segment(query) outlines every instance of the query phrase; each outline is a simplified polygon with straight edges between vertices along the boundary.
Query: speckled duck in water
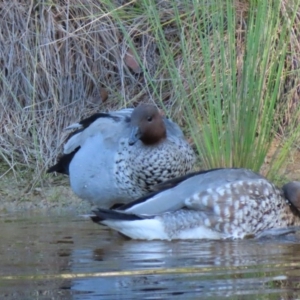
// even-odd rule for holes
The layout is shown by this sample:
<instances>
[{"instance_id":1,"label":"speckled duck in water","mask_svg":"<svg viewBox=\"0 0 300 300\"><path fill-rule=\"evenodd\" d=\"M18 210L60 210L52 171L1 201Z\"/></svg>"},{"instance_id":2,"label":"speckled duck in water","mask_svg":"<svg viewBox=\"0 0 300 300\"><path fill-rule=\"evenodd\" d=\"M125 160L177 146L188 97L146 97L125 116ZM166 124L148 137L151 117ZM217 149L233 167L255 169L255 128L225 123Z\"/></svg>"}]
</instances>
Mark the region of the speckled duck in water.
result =
<instances>
[{"instance_id":1,"label":"speckled duck in water","mask_svg":"<svg viewBox=\"0 0 300 300\"><path fill-rule=\"evenodd\" d=\"M149 104L142 104L134 109L128 109L107 113L99 113L72 125L66 128L75 130L64 146L64 153L55 165L46 172L58 172L70 175L70 187L80 198L85 199L100 207L109 207L117 203L126 203L144 195L150 191L153 186L165 181L185 174L192 170L195 160L195 156L193 150L185 139L181 130L177 124L162 116L156 106Z\"/></svg>"},{"instance_id":2,"label":"speckled duck in water","mask_svg":"<svg viewBox=\"0 0 300 300\"><path fill-rule=\"evenodd\" d=\"M300 215L298 210L300 202L300 182L295 182L287 184L281 189L276 188L272 183L262 176L246 169L217 169L199 172L174 179L159 186L157 191L121 207L116 210L109 210L101 209L95 210L92 219L95 223L103 224L133 239L143 239L147 240L158 239L164 240L185 239L212 239L243 238L247 236L254 236L271 229L300 225Z\"/></svg>"}]
</instances>

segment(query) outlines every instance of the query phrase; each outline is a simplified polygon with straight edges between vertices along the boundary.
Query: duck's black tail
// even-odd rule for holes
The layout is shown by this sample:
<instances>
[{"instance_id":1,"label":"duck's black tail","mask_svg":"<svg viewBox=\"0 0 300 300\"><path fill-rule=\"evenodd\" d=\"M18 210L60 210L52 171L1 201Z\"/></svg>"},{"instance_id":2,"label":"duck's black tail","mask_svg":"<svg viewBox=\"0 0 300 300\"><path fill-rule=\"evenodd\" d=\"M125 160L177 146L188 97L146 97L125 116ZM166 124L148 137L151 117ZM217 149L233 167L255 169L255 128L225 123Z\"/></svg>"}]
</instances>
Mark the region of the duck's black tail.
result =
<instances>
[{"instance_id":1,"label":"duck's black tail","mask_svg":"<svg viewBox=\"0 0 300 300\"><path fill-rule=\"evenodd\" d=\"M64 174L69 175L69 165L77 151L78 151L80 147L77 147L74 151L68 154L65 154L61 156L56 164L50 167L47 171L47 173L49 173L56 172Z\"/></svg>"},{"instance_id":2,"label":"duck's black tail","mask_svg":"<svg viewBox=\"0 0 300 300\"><path fill-rule=\"evenodd\" d=\"M130 221L141 220L149 218L153 218L151 217L145 216L141 216L133 214L115 210L98 208L99 209L93 210L94 215L92 217L91 215L91 220L96 223L101 223L102 221L109 220Z\"/></svg>"}]
</instances>

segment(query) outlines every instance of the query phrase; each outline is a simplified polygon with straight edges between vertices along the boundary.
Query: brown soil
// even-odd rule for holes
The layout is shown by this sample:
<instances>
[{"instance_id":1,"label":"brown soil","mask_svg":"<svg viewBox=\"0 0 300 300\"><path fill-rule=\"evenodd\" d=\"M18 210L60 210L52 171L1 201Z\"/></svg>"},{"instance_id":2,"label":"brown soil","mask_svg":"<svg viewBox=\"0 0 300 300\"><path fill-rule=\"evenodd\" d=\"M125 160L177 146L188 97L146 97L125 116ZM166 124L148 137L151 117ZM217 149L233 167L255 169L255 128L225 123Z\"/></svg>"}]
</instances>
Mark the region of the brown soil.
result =
<instances>
[{"instance_id":1,"label":"brown soil","mask_svg":"<svg viewBox=\"0 0 300 300\"><path fill-rule=\"evenodd\" d=\"M276 182L278 186L280 186L289 181L300 181L300 152L298 148L293 148L291 150L286 164L282 166L280 171L276 179ZM278 141L274 141L271 146L268 154L265 160L265 164L263 166L260 172L264 175L266 175L269 168L272 163L272 158L280 148L279 147L279 143Z\"/></svg>"},{"instance_id":2,"label":"brown soil","mask_svg":"<svg viewBox=\"0 0 300 300\"><path fill-rule=\"evenodd\" d=\"M33 188L30 184L26 184L26 182L19 182L14 177L8 176L1 179L0 184L0 211L8 212L21 210L44 211L63 211L72 210L78 213L89 213L92 207L89 203L78 198L72 191L69 186L68 180L65 178L59 179L57 183L50 180L42 186Z\"/></svg>"}]
</instances>

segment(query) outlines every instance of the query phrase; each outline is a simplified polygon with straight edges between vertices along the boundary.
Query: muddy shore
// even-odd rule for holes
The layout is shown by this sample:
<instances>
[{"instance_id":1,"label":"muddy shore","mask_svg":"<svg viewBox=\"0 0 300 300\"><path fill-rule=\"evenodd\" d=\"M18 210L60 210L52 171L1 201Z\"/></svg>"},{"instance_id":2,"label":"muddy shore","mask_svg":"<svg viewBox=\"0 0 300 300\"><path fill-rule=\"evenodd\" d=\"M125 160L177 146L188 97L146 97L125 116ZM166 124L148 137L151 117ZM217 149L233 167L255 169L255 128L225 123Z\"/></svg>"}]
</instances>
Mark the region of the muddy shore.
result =
<instances>
[{"instance_id":1,"label":"muddy shore","mask_svg":"<svg viewBox=\"0 0 300 300\"><path fill-rule=\"evenodd\" d=\"M42 184L40 184L36 187L31 186L32 181L21 180L17 180L12 176L6 176L0 179L0 212L27 211L41 211L45 212L50 211L73 211L76 213L87 213L91 212L92 207L89 203L78 198L72 191L67 178L61 178L53 182L53 180L44 180Z\"/></svg>"}]
</instances>

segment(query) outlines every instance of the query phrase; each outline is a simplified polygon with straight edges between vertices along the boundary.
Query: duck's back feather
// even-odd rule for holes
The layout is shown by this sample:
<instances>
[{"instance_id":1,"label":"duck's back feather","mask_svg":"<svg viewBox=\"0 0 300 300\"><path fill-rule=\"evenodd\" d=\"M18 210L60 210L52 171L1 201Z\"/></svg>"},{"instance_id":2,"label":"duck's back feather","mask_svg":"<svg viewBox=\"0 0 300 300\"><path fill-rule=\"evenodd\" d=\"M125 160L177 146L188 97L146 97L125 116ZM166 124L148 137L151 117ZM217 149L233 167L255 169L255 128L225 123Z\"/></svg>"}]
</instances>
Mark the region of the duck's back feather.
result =
<instances>
[{"instance_id":1,"label":"duck's back feather","mask_svg":"<svg viewBox=\"0 0 300 300\"><path fill-rule=\"evenodd\" d=\"M99 113L94 115L79 122L81 127L70 135L64 147L64 155L73 152L77 147L81 147L85 143L87 139L96 135L102 135L103 140L107 140L110 139L114 140L116 144L119 142L119 138L129 133L130 127L130 114L132 113L132 109L125 109L117 112L109 113Z\"/></svg>"},{"instance_id":2,"label":"duck's back feather","mask_svg":"<svg viewBox=\"0 0 300 300\"><path fill-rule=\"evenodd\" d=\"M140 214L158 214L179 209L188 205L192 207L194 205L200 205L193 202L186 202L191 196L196 195L210 191L214 192L220 187L224 186L229 183L236 182L241 184L244 182L249 182L252 180L263 179L262 176L249 170L245 169L228 168L224 169L220 168L192 173L169 181L158 186L161 190L147 195L125 205L118 208L118 210L122 210L133 213Z\"/></svg>"}]
</instances>

